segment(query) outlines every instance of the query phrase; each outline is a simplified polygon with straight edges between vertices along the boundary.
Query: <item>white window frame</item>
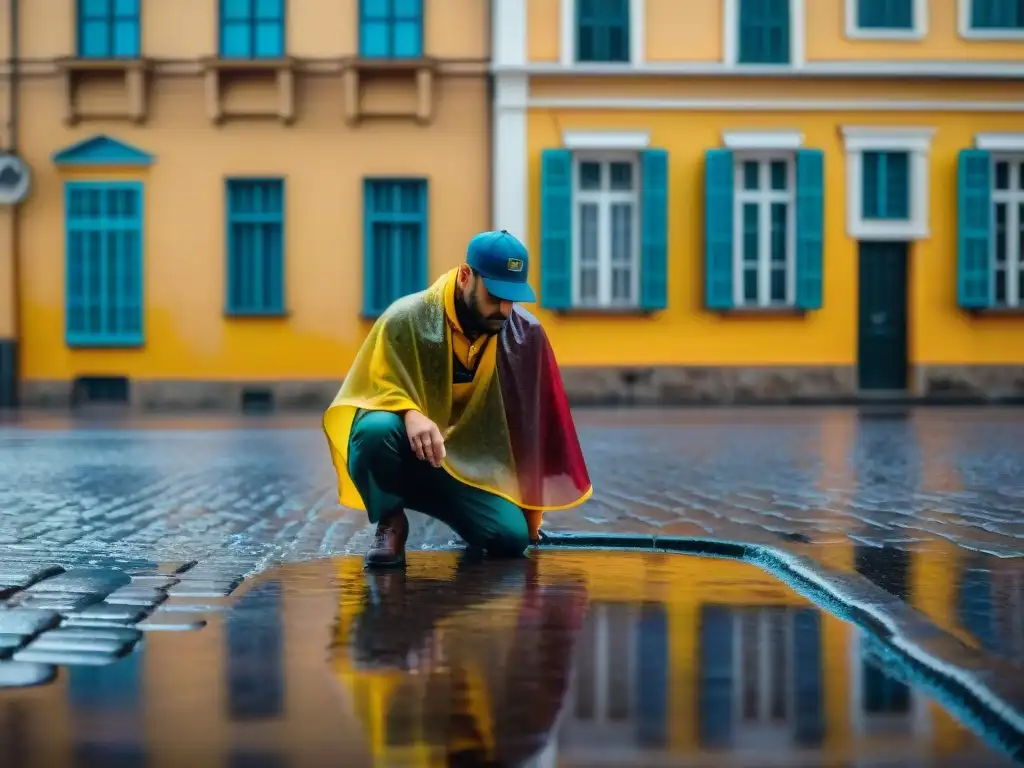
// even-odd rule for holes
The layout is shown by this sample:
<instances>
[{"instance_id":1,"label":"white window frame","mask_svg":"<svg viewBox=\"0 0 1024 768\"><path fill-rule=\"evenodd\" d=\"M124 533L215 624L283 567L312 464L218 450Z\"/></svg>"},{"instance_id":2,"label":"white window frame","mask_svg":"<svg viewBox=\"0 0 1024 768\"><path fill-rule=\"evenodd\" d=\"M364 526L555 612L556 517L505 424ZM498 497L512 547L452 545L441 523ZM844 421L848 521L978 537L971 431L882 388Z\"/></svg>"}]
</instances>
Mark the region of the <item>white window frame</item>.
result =
<instances>
[{"instance_id":1,"label":"white window frame","mask_svg":"<svg viewBox=\"0 0 1024 768\"><path fill-rule=\"evenodd\" d=\"M733 656L734 660L733 689L733 722L740 748L757 746L781 749L791 745L796 733L795 703L796 699L796 658L794 642L794 612L785 606L743 607L733 612ZM781 614L783 635L780 639L786 658L786 677L782 680L785 717L775 725L767 724L759 717L752 723L744 719L744 687L745 683L743 622L745 617L754 616L758 637L754 644L754 649L759 658L757 679L758 707L762 716L772 692L771 643L769 616L776 611Z\"/></svg>"},{"instance_id":2,"label":"white window frame","mask_svg":"<svg viewBox=\"0 0 1024 768\"><path fill-rule=\"evenodd\" d=\"M630 21L629 40L629 54L630 58L628 62L577 62L576 41L577 37L576 20L576 5L578 0L560 0L560 62L563 67L596 68L612 67L619 68L637 67L644 64L646 57L646 0L629 0L629 17ZM519 4L526 5L526 0L516 0Z\"/></svg>"},{"instance_id":3,"label":"white window frame","mask_svg":"<svg viewBox=\"0 0 1024 768\"><path fill-rule=\"evenodd\" d=\"M846 126L841 129L845 144L847 167L847 232L849 237L856 240L899 241L927 239L930 235L929 190L929 158L935 129L918 127L884 127ZM863 152L908 152L910 159L910 196L909 215L906 220L885 220L865 219L862 211L863 189Z\"/></svg>"},{"instance_id":4,"label":"white window frame","mask_svg":"<svg viewBox=\"0 0 1024 768\"><path fill-rule=\"evenodd\" d=\"M738 309L761 309L792 308L796 302L796 155L794 150L780 149L752 149L733 152L734 187L733 204L733 306ZM783 303L771 303L771 205L775 202L787 202L786 277L786 297ZM758 243L758 301L749 303L744 297L743 208L745 203L757 203L759 207ZM774 161L784 161L787 167L787 188L783 191L770 189L770 163ZM744 190L744 164L750 161L759 162L759 188L755 190Z\"/></svg>"},{"instance_id":5,"label":"white window frame","mask_svg":"<svg viewBox=\"0 0 1024 768\"><path fill-rule=\"evenodd\" d=\"M631 745L636 727L638 704L634 682L638 673L636 648L639 642L639 609L634 605L610 602L597 602L592 604L582 631L593 644L592 718L581 719L576 715L581 693L579 682L582 656L577 651L572 670L572 682L567 691L565 705L562 709L562 729L558 734L577 750L581 746L613 757L622 750L623 745ZM612 699L611 674L613 670L623 674L629 682L627 701L616 701L620 706L624 704L627 711L626 719L613 720L609 712ZM625 655L613 655L611 644L614 628L627 640L628 649Z\"/></svg>"},{"instance_id":6,"label":"white window frame","mask_svg":"<svg viewBox=\"0 0 1024 768\"><path fill-rule=\"evenodd\" d=\"M723 0L723 63L729 68L756 71L760 69L771 70L803 68L806 57L806 0L790 0L790 60L788 64L739 64L739 20L740 0Z\"/></svg>"},{"instance_id":7,"label":"white window frame","mask_svg":"<svg viewBox=\"0 0 1024 768\"><path fill-rule=\"evenodd\" d=\"M641 230L642 172L639 151L613 151L588 150L573 152L572 175L572 304L573 308L584 310L631 310L640 307ZM610 210L612 203L629 202L633 204L631 294L631 301L618 303L612 301L612 283L611 238L604 234L610 226ZM598 207L598 299L596 303L582 302L580 296L581 281L579 277L581 240L579 222L579 209L583 203L596 203ZM580 190L579 185L579 167L583 162L598 162L606 166L614 162L629 162L633 168L633 189L629 191L593 190Z\"/></svg>"},{"instance_id":8,"label":"white window frame","mask_svg":"<svg viewBox=\"0 0 1024 768\"><path fill-rule=\"evenodd\" d=\"M862 677L862 648L866 633L856 628L852 633L849 649L849 678L852 684L852 699L849 711L853 733L862 737L880 733L891 734L895 731L904 730L904 734L918 737L917 742L926 753L930 748L927 738L932 732L932 720L928 701L914 686L910 686L910 709L906 716L882 714L877 715L869 714L865 711L865 694Z\"/></svg>"},{"instance_id":9,"label":"white window frame","mask_svg":"<svg viewBox=\"0 0 1024 768\"><path fill-rule=\"evenodd\" d=\"M1015 41L1024 40L1024 28L1012 29L974 29L971 25L971 20L974 0L958 0L959 5L958 12L958 27L959 35L964 39L982 41Z\"/></svg>"},{"instance_id":10,"label":"white window frame","mask_svg":"<svg viewBox=\"0 0 1024 768\"><path fill-rule=\"evenodd\" d=\"M1024 164L1024 152L1016 152L993 152L990 157L991 167L991 198L990 223L991 239L989 259L989 289L992 302L996 301L995 287L996 277L995 259L997 247L995 221L995 207L997 203L1007 203L1007 222L1006 287L1007 301L994 305L1000 308L1015 309L1024 307L1024 303L1019 298L1019 285L1024 260L1020 256L1021 222L1020 205L1024 203L1024 184L1020 184L1020 189L996 190L995 167L998 162L1010 162L1011 172L1017 170L1018 182L1020 182L1020 169Z\"/></svg>"},{"instance_id":11,"label":"white window frame","mask_svg":"<svg viewBox=\"0 0 1024 768\"><path fill-rule=\"evenodd\" d=\"M863 28L858 25L858 13L860 0L845 0L845 34L848 39L857 40L922 40L927 34L929 24L928 11L928 0L910 0L913 5L913 27L909 29L885 29Z\"/></svg>"}]
</instances>

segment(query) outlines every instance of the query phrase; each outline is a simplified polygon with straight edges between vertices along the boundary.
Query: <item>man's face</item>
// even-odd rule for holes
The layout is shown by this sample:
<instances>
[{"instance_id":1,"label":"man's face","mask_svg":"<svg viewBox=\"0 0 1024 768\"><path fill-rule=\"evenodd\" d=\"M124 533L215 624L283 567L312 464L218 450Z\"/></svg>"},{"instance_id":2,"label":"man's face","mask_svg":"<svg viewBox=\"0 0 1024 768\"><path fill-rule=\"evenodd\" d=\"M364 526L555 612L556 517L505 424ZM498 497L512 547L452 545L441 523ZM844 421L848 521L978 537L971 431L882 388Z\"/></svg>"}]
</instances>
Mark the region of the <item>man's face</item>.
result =
<instances>
[{"instance_id":1,"label":"man's face","mask_svg":"<svg viewBox=\"0 0 1024 768\"><path fill-rule=\"evenodd\" d=\"M459 275L459 282L464 306L469 322L474 327L465 329L470 332L489 333L497 333L512 311L512 302L499 300L489 294L481 278L464 264Z\"/></svg>"}]
</instances>

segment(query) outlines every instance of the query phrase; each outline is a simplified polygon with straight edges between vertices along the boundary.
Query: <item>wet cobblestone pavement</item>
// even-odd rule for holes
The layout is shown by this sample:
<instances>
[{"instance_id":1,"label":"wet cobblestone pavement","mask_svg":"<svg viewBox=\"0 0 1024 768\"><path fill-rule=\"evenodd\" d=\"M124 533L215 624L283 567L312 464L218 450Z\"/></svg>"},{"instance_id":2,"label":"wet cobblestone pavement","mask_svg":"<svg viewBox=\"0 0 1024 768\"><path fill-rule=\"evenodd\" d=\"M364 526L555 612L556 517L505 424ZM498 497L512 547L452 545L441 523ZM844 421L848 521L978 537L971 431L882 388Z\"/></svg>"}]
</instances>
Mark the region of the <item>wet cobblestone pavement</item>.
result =
<instances>
[{"instance_id":1,"label":"wet cobblestone pavement","mask_svg":"<svg viewBox=\"0 0 1024 768\"><path fill-rule=\"evenodd\" d=\"M905 640L961 659L960 668L1024 720L1024 570L1024 409L715 410L700 411L582 411L576 418L596 489L594 499L577 510L549 514L544 529L550 534L629 535L684 550L694 541L727 540L793 558L829 582L829 598L865 606ZM371 533L360 515L336 507L333 475L316 418L73 420L35 415L0 428L0 687L51 682L59 668L120 668L156 638L197 635L270 567L363 551ZM430 550L457 544L447 528L414 515L410 547Z\"/></svg>"},{"instance_id":2,"label":"wet cobblestone pavement","mask_svg":"<svg viewBox=\"0 0 1024 768\"><path fill-rule=\"evenodd\" d=\"M547 515L545 530L602 531L704 536L743 540L895 547L907 551L933 544L1000 558L1024 557L1024 409L823 410L581 411L577 416L584 449L595 484L595 498L579 509ZM110 555L170 562L217 556L254 563L337 554L362 547L368 531L358 514L339 515L325 443L315 416L275 420L155 419L107 425L40 417L0 429L0 545L18 551ZM414 545L448 544L451 534L440 526L418 525Z\"/></svg>"}]
</instances>

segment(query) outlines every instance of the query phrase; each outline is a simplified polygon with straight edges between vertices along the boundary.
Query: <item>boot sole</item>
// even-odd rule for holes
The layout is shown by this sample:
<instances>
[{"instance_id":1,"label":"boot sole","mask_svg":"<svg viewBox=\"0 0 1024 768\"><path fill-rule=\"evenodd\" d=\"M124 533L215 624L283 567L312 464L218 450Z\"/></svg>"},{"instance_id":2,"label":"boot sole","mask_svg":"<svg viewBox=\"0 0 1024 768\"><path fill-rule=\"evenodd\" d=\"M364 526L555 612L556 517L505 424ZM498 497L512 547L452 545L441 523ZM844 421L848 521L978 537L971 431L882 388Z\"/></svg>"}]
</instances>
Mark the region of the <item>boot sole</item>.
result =
<instances>
[{"instance_id":1,"label":"boot sole","mask_svg":"<svg viewBox=\"0 0 1024 768\"><path fill-rule=\"evenodd\" d=\"M406 560L404 556L392 559L371 559L367 558L364 562L364 569L393 569L404 568L406 564Z\"/></svg>"}]
</instances>

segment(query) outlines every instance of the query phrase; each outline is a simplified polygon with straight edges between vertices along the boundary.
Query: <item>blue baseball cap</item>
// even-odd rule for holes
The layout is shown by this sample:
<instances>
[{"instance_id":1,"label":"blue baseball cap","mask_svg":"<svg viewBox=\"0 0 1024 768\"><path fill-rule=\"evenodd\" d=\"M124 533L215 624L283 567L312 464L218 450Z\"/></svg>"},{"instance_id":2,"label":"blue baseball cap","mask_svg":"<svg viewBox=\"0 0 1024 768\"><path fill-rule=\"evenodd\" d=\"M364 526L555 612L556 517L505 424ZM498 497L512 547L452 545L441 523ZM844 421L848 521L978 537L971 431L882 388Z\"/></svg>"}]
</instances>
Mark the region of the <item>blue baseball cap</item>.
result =
<instances>
[{"instance_id":1,"label":"blue baseball cap","mask_svg":"<svg viewBox=\"0 0 1024 768\"><path fill-rule=\"evenodd\" d=\"M515 237L505 230L480 233L471 239L467 250L466 263L481 276L488 292L496 299L518 303L536 302L535 292L528 282L529 257L526 247Z\"/></svg>"}]
</instances>

